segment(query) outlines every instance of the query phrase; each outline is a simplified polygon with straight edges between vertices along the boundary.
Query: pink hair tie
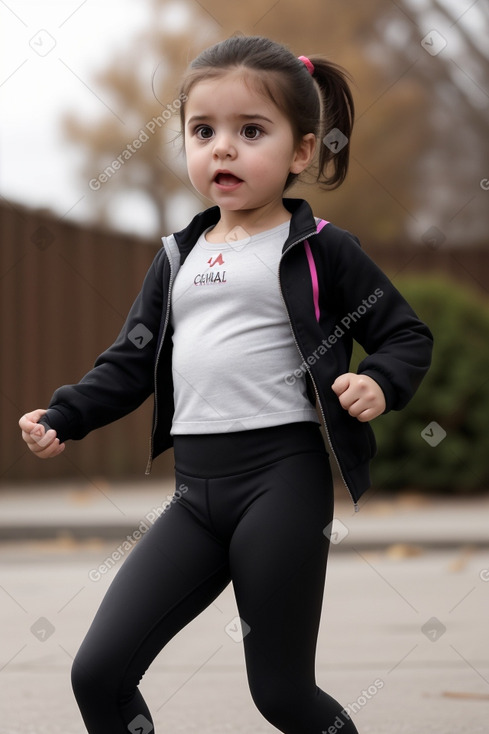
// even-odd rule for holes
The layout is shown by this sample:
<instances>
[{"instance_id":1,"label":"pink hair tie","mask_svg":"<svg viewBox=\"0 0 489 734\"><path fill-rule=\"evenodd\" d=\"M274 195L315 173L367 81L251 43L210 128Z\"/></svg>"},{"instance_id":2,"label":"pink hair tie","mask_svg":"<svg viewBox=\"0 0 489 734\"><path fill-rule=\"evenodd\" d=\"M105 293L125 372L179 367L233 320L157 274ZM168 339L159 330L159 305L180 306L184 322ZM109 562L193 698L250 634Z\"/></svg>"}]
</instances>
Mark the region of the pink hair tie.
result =
<instances>
[{"instance_id":1,"label":"pink hair tie","mask_svg":"<svg viewBox=\"0 0 489 734\"><path fill-rule=\"evenodd\" d=\"M303 62L307 69L310 74L313 75L315 69L313 64L310 60L310 59L305 56L299 56L298 59Z\"/></svg>"}]
</instances>

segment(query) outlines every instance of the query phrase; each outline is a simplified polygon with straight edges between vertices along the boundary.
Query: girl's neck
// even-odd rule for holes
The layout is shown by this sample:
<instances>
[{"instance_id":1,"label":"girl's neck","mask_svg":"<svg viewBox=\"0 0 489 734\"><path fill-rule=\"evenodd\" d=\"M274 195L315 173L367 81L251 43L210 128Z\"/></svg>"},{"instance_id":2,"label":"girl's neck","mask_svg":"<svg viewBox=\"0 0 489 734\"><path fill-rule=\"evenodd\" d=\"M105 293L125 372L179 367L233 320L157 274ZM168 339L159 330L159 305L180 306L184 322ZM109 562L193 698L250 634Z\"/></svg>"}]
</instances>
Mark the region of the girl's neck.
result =
<instances>
[{"instance_id":1,"label":"girl's neck","mask_svg":"<svg viewBox=\"0 0 489 734\"><path fill-rule=\"evenodd\" d=\"M249 236L255 235L283 224L291 219L291 215L280 200L278 206L275 202L259 209L232 211L221 208L220 211L221 215L220 219L213 229L206 233L206 241L217 244L225 241L227 237L235 232L237 239L243 239Z\"/></svg>"}]
</instances>

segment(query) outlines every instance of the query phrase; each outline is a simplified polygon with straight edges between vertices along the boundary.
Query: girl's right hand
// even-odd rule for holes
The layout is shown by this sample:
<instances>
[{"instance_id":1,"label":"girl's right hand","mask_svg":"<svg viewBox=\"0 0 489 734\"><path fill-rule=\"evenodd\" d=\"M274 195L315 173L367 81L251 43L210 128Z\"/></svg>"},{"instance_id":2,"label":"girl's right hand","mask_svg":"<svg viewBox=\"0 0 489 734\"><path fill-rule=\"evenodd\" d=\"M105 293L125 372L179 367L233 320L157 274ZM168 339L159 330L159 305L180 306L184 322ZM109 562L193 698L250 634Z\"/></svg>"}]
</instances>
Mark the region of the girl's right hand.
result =
<instances>
[{"instance_id":1,"label":"girl's right hand","mask_svg":"<svg viewBox=\"0 0 489 734\"><path fill-rule=\"evenodd\" d=\"M52 428L46 432L44 426L38 423L41 418L47 411L43 409L39 409L22 416L19 421L19 425L22 431L22 437L32 452L40 458L50 458L59 455L65 448L65 444L60 442L56 435L56 431Z\"/></svg>"}]
</instances>

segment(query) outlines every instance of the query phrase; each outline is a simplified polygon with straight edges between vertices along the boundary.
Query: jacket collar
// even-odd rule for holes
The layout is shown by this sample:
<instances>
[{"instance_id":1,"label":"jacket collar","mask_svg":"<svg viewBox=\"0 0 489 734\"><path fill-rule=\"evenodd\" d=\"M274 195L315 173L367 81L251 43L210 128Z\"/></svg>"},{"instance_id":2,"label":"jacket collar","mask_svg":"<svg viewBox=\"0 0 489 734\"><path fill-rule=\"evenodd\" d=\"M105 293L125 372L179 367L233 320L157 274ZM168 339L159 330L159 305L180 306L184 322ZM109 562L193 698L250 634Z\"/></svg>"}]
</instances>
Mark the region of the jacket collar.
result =
<instances>
[{"instance_id":1,"label":"jacket collar","mask_svg":"<svg viewBox=\"0 0 489 734\"><path fill-rule=\"evenodd\" d=\"M309 204L304 199L284 198L283 203L285 207L292 215L289 234L283 248L282 253L292 244L305 239L316 232L316 222ZM195 216L188 226L173 235L180 254L180 264L183 262L202 233L208 228L216 224L220 218L220 210L218 206L213 206Z\"/></svg>"}]
</instances>

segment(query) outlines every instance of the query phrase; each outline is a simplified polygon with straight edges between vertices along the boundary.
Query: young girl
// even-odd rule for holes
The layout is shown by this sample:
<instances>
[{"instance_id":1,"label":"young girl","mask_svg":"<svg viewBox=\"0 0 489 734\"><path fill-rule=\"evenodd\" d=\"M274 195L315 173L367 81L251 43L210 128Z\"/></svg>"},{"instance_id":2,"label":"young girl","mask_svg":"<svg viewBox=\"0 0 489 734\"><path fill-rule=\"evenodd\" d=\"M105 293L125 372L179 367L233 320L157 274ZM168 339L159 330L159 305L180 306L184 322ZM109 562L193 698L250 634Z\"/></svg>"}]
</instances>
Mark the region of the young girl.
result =
<instances>
[{"instance_id":1,"label":"young girl","mask_svg":"<svg viewBox=\"0 0 489 734\"><path fill-rule=\"evenodd\" d=\"M369 462L376 448L369 420L408 403L429 366L432 344L430 331L349 233L314 217L306 201L283 197L285 189L313 163L319 147L317 181L333 188L345 179L354 108L343 71L322 58L296 57L283 46L262 37L233 37L204 51L191 65L183 80L181 120L189 177L194 187L215 205L195 217L185 229L164 239L119 337L78 384L58 388L48 408L24 415L20 420L24 441L42 459L61 454L68 439L80 439L92 430L128 414L154 392L154 416L150 460L173 444L177 492L166 510L130 554L110 586L73 664L72 685L88 731L92 734L153 732L152 717L137 687L146 669L169 640L233 582L242 628L247 671L252 698L265 718L286 734L321 734L342 728L342 734L358 732L342 705L315 684L315 656L333 511L333 489L328 456L320 430L320 419L354 505L369 486ZM355 374L348 371L353 337L368 353Z\"/></svg>"}]
</instances>

